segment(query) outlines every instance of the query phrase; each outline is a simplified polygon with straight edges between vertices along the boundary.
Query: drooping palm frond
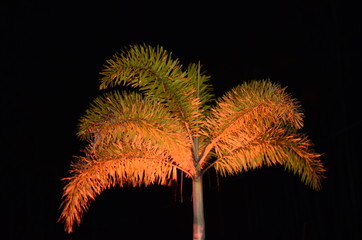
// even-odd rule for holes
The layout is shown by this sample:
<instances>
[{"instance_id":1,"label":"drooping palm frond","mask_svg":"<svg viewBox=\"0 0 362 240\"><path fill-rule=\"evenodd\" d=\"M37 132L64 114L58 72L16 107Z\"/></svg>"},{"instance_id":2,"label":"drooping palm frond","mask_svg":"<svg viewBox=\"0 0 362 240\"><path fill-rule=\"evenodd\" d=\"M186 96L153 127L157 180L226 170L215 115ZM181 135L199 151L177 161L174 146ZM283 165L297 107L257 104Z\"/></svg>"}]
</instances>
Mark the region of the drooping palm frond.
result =
<instances>
[{"instance_id":1,"label":"drooping palm frond","mask_svg":"<svg viewBox=\"0 0 362 240\"><path fill-rule=\"evenodd\" d=\"M65 225L65 229L68 233L72 232L74 224L80 224L82 215L88 209L90 202L94 200L97 195L109 188L117 185L121 187L126 185L137 186L155 184L167 185L171 181L177 179L177 164L172 162L169 157L167 152L159 149L146 141L139 141L132 144L126 144L122 141L112 142L113 147L107 148L106 153L98 152L94 153L93 146L88 146L85 157L81 157L72 165L72 177L65 179L67 183L64 189L62 206L63 210L60 219Z\"/></svg>"},{"instance_id":2,"label":"drooping palm frond","mask_svg":"<svg viewBox=\"0 0 362 240\"><path fill-rule=\"evenodd\" d=\"M77 158L71 169L72 177L66 179L68 182L64 189L63 204L63 210L60 220L65 222L66 231L71 232L73 224L80 223L83 212L87 210L89 203L104 190L116 185L123 186L127 184L135 186L154 184L165 184L177 178L177 168L190 176L194 175L195 167L192 160L191 143L182 123L158 102L134 92L120 92L114 91L97 98L81 119L78 135L89 142L85 152L85 156Z\"/></svg>"},{"instance_id":3,"label":"drooping palm frond","mask_svg":"<svg viewBox=\"0 0 362 240\"><path fill-rule=\"evenodd\" d=\"M141 94L133 92L121 92L114 91L97 98L81 119L79 135L87 140L92 139L94 151L103 152L108 149L112 149L111 144L118 141L122 141L126 144L136 144L140 141L152 144L165 151L169 154L170 158L185 170L187 174L191 174L195 171L192 159L191 144L187 131L184 129L183 124L170 113L167 108L163 107L160 103L143 96Z\"/></svg>"},{"instance_id":4,"label":"drooping palm frond","mask_svg":"<svg viewBox=\"0 0 362 240\"><path fill-rule=\"evenodd\" d=\"M203 167L207 167L207 155L213 149L218 159L213 163L218 171L224 174L234 174L264 165L281 164L296 173L302 176L302 180L306 183L318 189L319 181L323 167L318 159L319 155L314 153L309 147L310 143L306 138L300 138L296 131L303 126L302 115L299 104L288 95L279 85L273 84L268 81L253 81L236 87L226 94L222 99L218 101L206 123L205 134L210 136L211 142L206 148L205 154L202 157L200 163Z\"/></svg>"},{"instance_id":5,"label":"drooping palm frond","mask_svg":"<svg viewBox=\"0 0 362 240\"><path fill-rule=\"evenodd\" d=\"M146 45L135 45L126 51L108 60L102 75L100 88L102 89L119 85L124 85L138 88L147 96L161 103L168 108L177 117L183 122L191 137L199 134L199 125L202 121L201 120L204 108L204 103L210 100L212 96L209 92L209 85L206 84L208 77L196 73L200 73L200 69L193 65L189 67L188 71L183 71L178 59L174 60L171 57L171 53L169 53L161 47L154 48Z\"/></svg>"},{"instance_id":6,"label":"drooping palm frond","mask_svg":"<svg viewBox=\"0 0 362 240\"><path fill-rule=\"evenodd\" d=\"M260 136L245 144L237 143L227 146L224 145L225 149L218 149L217 154L218 158L215 163L215 169L224 176L237 174L264 166L282 165L289 171L301 177L302 182L317 190L320 188L322 177L325 171L322 164L319 159L320 154L316 153L311 150L312 145L309 139L302 135L293 133L288 133L281 129L273 128L268 130L264 136Z\"/></svg>"}]
</instances>

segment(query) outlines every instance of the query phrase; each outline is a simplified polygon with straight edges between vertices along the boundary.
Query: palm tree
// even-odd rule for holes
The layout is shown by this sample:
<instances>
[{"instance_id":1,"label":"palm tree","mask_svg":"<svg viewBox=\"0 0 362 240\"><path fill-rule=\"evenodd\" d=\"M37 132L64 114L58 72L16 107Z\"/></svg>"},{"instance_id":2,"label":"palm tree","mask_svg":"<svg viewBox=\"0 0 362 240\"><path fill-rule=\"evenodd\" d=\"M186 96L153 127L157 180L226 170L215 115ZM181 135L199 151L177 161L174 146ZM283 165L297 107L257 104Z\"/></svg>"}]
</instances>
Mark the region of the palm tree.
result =
<instances>
[{"instance_id":1,"label":"palm tree","mask_svg":"<svg viewBox=\"0 0 362 240\"><path fill-rule=\"evenodd\" d=\"M177 172L181 171L192 180L194 221L194 240L205 239L202 181L203 174L210 168L214 168L218 174L224 176L242 173L262 166L283 165L285 169L299 175L302 182L318 190L325 170L319 158L321 156L312 150L312 144L305 135L298 133L303 124L303 114L297 101L289 96L282 87L267 80L253 81L236 86L219 99L214 101L208 76L203 73L199 64L191 64L184 70L179 61L171 58L171 54L161 47L154 48L146 45L136 45L107 61L100 80L100 90L108 89L122 85L135 89L131 91L123 91L111 90L95 99L80 121L78 136L87 142L83 155L76 158L71 167L71 176L66 179L60 221L64 222L66 232L71 233L74 224L80 224L82 214L87 211L91 201L104 190L116 186L146 186L152 184L168 185L177 179Z\"/></svg>"}]
</instances>

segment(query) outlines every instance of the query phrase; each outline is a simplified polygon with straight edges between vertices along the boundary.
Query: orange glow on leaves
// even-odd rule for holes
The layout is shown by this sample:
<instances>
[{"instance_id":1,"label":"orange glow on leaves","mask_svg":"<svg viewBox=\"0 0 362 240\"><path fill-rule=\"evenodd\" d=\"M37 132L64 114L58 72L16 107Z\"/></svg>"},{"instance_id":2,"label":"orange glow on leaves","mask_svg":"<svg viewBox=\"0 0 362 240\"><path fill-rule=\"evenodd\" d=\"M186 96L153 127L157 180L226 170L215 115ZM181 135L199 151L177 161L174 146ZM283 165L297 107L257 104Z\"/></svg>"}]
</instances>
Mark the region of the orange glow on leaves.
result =
<instances>
[{"instance_id":1,"label":"orange glow on leaves","mask_svg":"<svg viewBox=\"0 0 362 240\"><path fill-rule=\"evenodd\" d=\"M190 64L185 72L177 60L171 59L171 55L161 47L155 49L148 46L132 46L129 50L107 61L101 82L100 89L124 85L137 88L141 93L113 91L97 98L81 118L78 135L88 143L84 156L78 157L72 164L71 177L64 179L66 183L63 195L62 212L59 220L64 222L66 231L71 233L74 224L80 224L82 215L88 208L90 203L104 190L116 186L146 186L152 184L167 185L177 180L177 171L182 171L189 177L198 176L213 166L220 175L233 175L264 166L283 165L285 169L299 175L302 181L315 189L319 189L325 170L319 155L312 150L312 144L306 136L297 132L303 125L303 114L297 101L289 96L279 85L266 81L253 81L241 84L228 92L212 106L213 96L210 92L211 86L208 82L209 77L201 73L200 64Z\"/></svg>"}]
</instances>

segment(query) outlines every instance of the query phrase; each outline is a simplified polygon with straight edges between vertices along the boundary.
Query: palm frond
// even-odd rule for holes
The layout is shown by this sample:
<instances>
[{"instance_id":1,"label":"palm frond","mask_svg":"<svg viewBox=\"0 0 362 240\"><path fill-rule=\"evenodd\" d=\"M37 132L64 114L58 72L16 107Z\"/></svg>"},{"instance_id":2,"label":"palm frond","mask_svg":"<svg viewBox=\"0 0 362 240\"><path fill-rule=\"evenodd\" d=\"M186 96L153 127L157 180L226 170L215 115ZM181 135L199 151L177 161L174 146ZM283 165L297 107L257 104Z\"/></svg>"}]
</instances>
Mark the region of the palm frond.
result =
<instances>
[{"instance_id":1,"label":"palm frond","mask_svg":"<svg viewBox=\"0 0 362 240\"><path fill-rule=\"evenodd\" d=\"M103 89L120 85L124 85L138 88L147 96L161 103L165 106L177 117L185 124L185 128L189 131L189 135L193 136L199 134L199 125L202 121L200 120L203 113L203 103L208 101L209 85L201 86L201 83L205 83L209 77L202 75L195 75L195 71L200 71L192 64L187 71L183 71L179 61L171 59L171 53L169 53L161 47L154 48L149 46L141 45L136 45L119 55L115 55L112 59L108 60L102 75L100 88Z\"/></svg>"},{"instance_id":2,"label":"palm frond","mask_svg":"<svg viewBox=\"0 0 362 240\"><path fill-rule=\"evenodd\" d=\"M299 104L287 94L283 88L268 81L254 81L238 86L226 94L222 99L218 101L206 123L205 135L210 136L211 140L210 144L206 147L205 152L201 159L200 164L206 169L213 165L222 175L231 174L231 175L266 165L270 165L281 164L294 173L300 175L303 182L311 186L317 190L320 186L320 181L323 175L324 169L322 164L318 158L320 155L312 151L310 141L296 132L303 126L302 115ZM216 157L216 161L212 163L207 162L207 154L214 153Z\"/></svg>"},{"instance_id":3,"label":"palm frond","mask_svg":"<svg viewBox=\"0 0 362 240\"><path fill-rule=\"evenodd\" d=\"M60 219L65 225L65 229L68 233L72 231L74 224L80 224L82 215L88 209L90 202L94 200L97 195L109 188L117 185L121 187L126 185L137 186L155 184L166 185L177 178L177 165L171 161L167 153L145 142L138 142L137 144L129 145L124 145L121 143L113 143L116 147L112 153L103 154L101 153L94 154L92 146L87 148L85 157L80 157L74 163L71 171L72 177L65 179L67 183L64 189L62 206L63 210Z\"/></svg>"},{"instance_id":4,"label":"palm frond","mask_svg":"<svg viewBox=\"0 0 362 240\"><path fill-rule=\"evenodd\" d=\"M145 142L157 146L158 148L168 152L169 156L189 173L194 173L194 167L191 152L191 143L188 137L188 134L183 125L178 119L174 118L169 111L157 102L134 92L121 92L114 91L97 98L81 120L79 134L82 137L93 142L93 147L95 151L102 152L106 149L111 149L110 144L119 141L123 141L125 146L127 144L131 145L140 142Z\"/></svg>"},{"instance_id":5,"label":"palm frond","mask_svg":"<svg viewBox=\"0 0 362 240\"><path fill-rule=\"evenodd\" d=\"M325 171L323 165L319 159L320 155L312 151L312 144L308 138L302 135L294 133L288 133L286 130L278 128L271 128L263 135L256 137L246 144L236 140L230 141L217 146L215 151L218 158L215 163L215 169L223 175L232 175L248 171L263 166L282 165L288 170L301 177L302 182L316 189L320 189L321 180Z\"/></svg>"},{"instance_id":6,"label":"palm frond","mask_svg":"<svg viewBox=\"0 0 362 240\"><path fill-rule=\"evenodd\" d=\"M303 115L299 108L299 104L286 93L285 90L278 85L270 83L269 81L252 81L249 83L245 83L236 87L224 95L211 110L211 115L207 118L203 134L209 137L211 142L207 147L205 153L200 162L201 166L206 163L205 159L212 149L218 146L221 147L224 142L230 142L227 144L232 144L232 140L246 144L261 134L264 134L269 128L277 126L290 129L299 129L303 125L302 118Z\"/></svg>"},{"instance_id":7,"label":"palm frond","mask_svg":"<svg viewBox=\"0 0 362 240\"><path fill-rule=\"evenodd\" d=\"M296 100L291 98L279 85L274 84L269 81L264 80L262 81L253 81L239 85L224 95L222 99L218 101L216 107L212 109L213 113L212 118L209 119L208 124L209 127L213 128L214 135L219 135L227 129L234 128L233 123L240 119L241 119L246 123L256 124L260 126L269 126L276 123L281 123L299 130L303 125L303 115L301 111L300 106Z\"/></svg>"},{"instance_id":8,"label":"palm frond","mask_svg":"<svg viewBox=\"0 0 362 240\"><path fill-rule=\"evenodd\" d=\"M190 63L188 67L187 72L187 76L193 84L195 86L193 86L196 90L196 95L200 100L201 106L200 104L200 109L203 111L208 111L214 99L214 95L212 93L213 88L211 84L209 83L210 79L210 78L206 73L202 71L202 67L199 62L197 65L196 63Z\"/></svg>"},{"instance_id":9,"label":"palm frond","mask_svg":"<svg viewBox=\"0 0 362 240\"><path fill-rule=\"evenodd\" d=\"M185 73L182 70L182 66L178 59L172 59L171 54L161 47L154 48L150 46L142 45L134 45L119 54L114 55L112 59L107 60L107 64L104 66L104 70L100 73L102 75L100 88L104 89L121 85L126 85L134 87L144 87L151 84L155 81L167 80L167 78L174 79L185 77ZM160 86L161 90L164 86Z\"/></svg>"}]
</instances>

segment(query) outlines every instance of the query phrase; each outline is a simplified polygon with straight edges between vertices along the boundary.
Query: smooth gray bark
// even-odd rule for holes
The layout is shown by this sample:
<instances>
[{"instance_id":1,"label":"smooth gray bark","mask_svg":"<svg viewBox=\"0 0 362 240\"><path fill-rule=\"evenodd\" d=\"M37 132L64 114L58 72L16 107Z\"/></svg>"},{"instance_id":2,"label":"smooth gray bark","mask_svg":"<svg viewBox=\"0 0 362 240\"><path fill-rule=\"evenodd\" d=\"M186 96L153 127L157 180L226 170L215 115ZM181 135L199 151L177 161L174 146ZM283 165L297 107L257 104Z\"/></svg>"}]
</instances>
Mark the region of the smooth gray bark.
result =
<instances>
[{"instance_id":1,"label":"smooth gray bark","mask_svg":"<svg viewBox=\"0 0 362 240\"><path fill-rule=\"evenodd\" d=\"M200 174L201 175L196 175L193 179L192 189L193 207L193 217L194 215L193 224L193 240L204 240L205 238L205 223L204 216L203 195L203 190L202 175Z\"/></svg>"}]
</instances>

